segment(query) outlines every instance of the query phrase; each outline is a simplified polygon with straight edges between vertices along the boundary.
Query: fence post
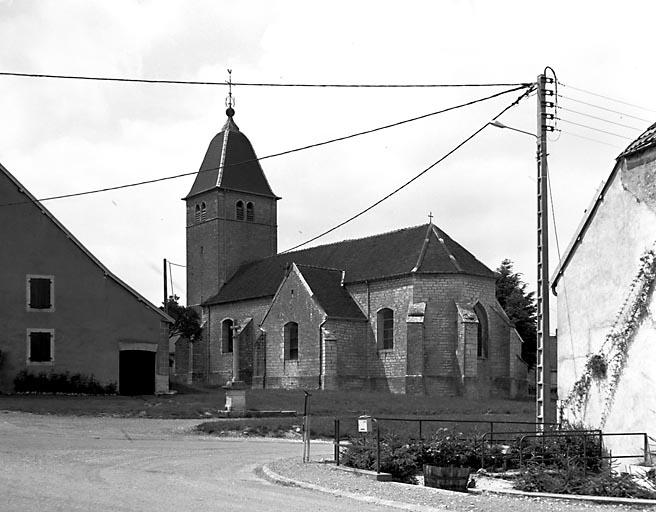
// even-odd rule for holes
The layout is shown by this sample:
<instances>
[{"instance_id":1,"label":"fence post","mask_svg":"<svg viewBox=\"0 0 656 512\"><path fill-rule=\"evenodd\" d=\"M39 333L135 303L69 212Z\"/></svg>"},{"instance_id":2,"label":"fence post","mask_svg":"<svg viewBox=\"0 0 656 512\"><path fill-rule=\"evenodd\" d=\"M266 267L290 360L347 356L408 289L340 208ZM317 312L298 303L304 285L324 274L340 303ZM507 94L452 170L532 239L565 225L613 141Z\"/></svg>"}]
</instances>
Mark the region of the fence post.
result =
<instances>
[{"instance_id":1,"label":"fence post","mask_svg":"<svg viewBox=\"0 0 656 512\"><path fill-rule=\"evenodd\" d=\"M490 421L490 441L491 445L493 443L494 435L494 422L492 421Z\"/></svg>"},{"instance_id":2,"label":"fence post","mask_svg":"<svg viewBox=\"0 0 656 512\"><path fill-rule=\"evenodd\" d=\"M583 448L584 476L587 476L587 459L588 461L587 454L587 434L583 434Z\"/></svg>"},{"instance_id":3,"label":"fence post","mask_svg":"<svg viewBox=\"0 0 656 512\"><path fill-rule=\"evenodd\" d=\"M648 438L647 433L643 433L644 439L644 463L646 466L649 465L649 458L650 460L649 453L649 449Z\"/></svg>"},{"instance_id":4,"label":"fence post","mask_svg":"<svg viewBox=\"0 0 656 512\"><path fill-rule=\"evenodd\" d=\"M377 457L376 461L377 471L378 475L380 472L380 424L378 420L376 420L376 424L377 446Z\"/></svg>"},{"instance_id":5,"label":"fence post","mask_svg":"<svg viewBox=\"0 0 656 512\"><path fill-rule=\"evenodd\" d=\"M420 418L419 423L419 439L421 440L423 439L422 432L422 421Z\"/></svg>"},{"instance_id":6,"label":"fence post","mask_svg":"<svg viewBox=\"0 0 656 512\"><path fill-rule=\"evenodd\" d=\"M334 429L335 435L334 457L335 457L336 466L340 466L340 444L339 446L340 440L340 420L337 418L335 418L335 425Z\"/></svg>"}]
</instances>

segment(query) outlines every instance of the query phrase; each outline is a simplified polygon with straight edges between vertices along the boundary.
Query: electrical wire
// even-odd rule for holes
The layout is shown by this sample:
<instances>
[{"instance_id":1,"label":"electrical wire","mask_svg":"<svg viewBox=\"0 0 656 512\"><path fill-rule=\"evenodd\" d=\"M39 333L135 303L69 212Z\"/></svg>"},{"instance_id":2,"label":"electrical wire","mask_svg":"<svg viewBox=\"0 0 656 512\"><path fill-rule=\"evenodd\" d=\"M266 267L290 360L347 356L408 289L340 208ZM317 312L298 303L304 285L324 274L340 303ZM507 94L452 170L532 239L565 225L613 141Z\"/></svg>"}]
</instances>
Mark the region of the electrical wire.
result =
<instances>
[{"instance_id":1,"label":"electrical wire","mask_svg":"<svg viewBox=\"0 0 656 512\"><path fill-rule=\"evenodd\" d=\"M588 114L561 106L556 106L556 110L557 109L583 116L615 125L625 128L631 129L637 131L643 132L645 130L642 128L638 128L633 126L627 125L613 121L600 117Z\"/></svg>"},{"instance_id":2,"label":"electrical wire","mask_svg":"<svg viewBox=\"0 0 656 512\"><path fill-rule=\"evenodd\" d=\"M600 94L584 89L575 87L561 82L558 82L560 85L570 89L585 93L594 96L609 100L617 103L626 105L634 107L643 110L656 113L656 110L631 103Z\"/></svg>"},{"instance_id":3,"label":"electrical wire","mask_svg":"<svg viewBox=\"0 0 656 512\"><path fill-rule=\"evenodd\" d=\"M609 112L617 114L621 116L627 117L641 121L651 123L652 121L648 119L643 118L623 112L612 109L607 108L599 105L587 102L559 94L558 97L564 99L595 108Z\"/></svg>"},{"instance_id":4,"label":"electrical wire","mask_svg":"<svg viewBox=\"0 0 656 512\"><path fill-rule=\"evenodd\" d=\"M183 268L186 268L186 265L179 264L172 262L169 260L167 260L169 264L175 266Z\"/></svg>"},{"instance_id":5,"label":"electrical wire","mask_svg":"<svg viewBox=\"0 0 656 512\"><path fill-rule=\"evenodd\" d=\"M596 139L579 134L561 129L554 130L567 135L572 135L572 136L591 141L601 144L609 146L621 150L625 148L620 146L619 146Z\"/></svg>"},{"instance_id":6,"label":"electrical wire","mask_svg":"<svg viewBox=\"0 0 656 512\"><path fill-rule=\"evenodd\" d=\"M51 74L42 74L7 72L0 72L0 76L77 80L151 84L184 85L224 86L228 85L239 86L266 87L293 87L316 88L448 88L471 87L500 87L529 86L530 82L504 83L475 83L411 84L368 84L346 83L272 83L213 81L202 81L155 79L143 79L119 77Z\"/></svg>"},{"instance_id":7,"label":"electrical wire","mask_svg":"<svg viewBox=\"0 0 656 512\"><path fill-rule=\"evenodd\" d=\"M550 203L553 227L554 227L554 235L558 256L558 260L561 261L562 257L560 248L557 225L553 200L553 196L551 182L551 174L547 173L548 194ZM569 336L571 348L574 354L574 347L572 335L572 327L571 318L568 301L567 300L567 292L564 278L561 282L563 287L563 292L565 303L566 314L570 336ZM577 374L576 365L574 368L575 378L578 378Z\"/></svg>"},{"instance_id":8,"label":"electrical wire","mask_svg":"<svg viewBox=\"0 0 656 512\"><path fill-rule=\"evenodd\" d=\"M592 127L584 124L578 123L557 117L555 118L563 122L581 127L614 136L628 140L633 140L635 139L618 134L604 130Z\"/></svg>"},{"instance_id":9,"label":"electrical wire","mask_svg":"<svg viewBox=\"0 0 656 512\"><path fill-rule=\"evenodd\" d=\"M484 124L445 154L412 178L401 185L383 197L357 213L329 229L313 237L282 252L283 254L288 253L308 244L340 228L363 215L402 190L418 179L443 161L458 150L484 130L490 123L496 120L530 94L531 89L524 92L489 121Z\"/></svg>"},{"instance_id":10,"label":"electrical wire","mask_svg":"<svg viewBox=\"0 0 656 512\"><path fill-rule=\"evenodd\" d=\"M123 189L171 180L204 172L209 172L232 166L273 158L353 138L363 135L369 134L405 124L415 121L480 103L518 90L525 89L531 86L519 86L510 89L443 109L404 120L367 130L288 150L271 154L261 157L242 161L227 165L173 175L120 185L96 189L80 192L57 195L38 199L41 202L88 195L104 192ZM17 202L0 204L0 206L11 206L29 203L30 201Z\"/></svg>"}]
</instances>

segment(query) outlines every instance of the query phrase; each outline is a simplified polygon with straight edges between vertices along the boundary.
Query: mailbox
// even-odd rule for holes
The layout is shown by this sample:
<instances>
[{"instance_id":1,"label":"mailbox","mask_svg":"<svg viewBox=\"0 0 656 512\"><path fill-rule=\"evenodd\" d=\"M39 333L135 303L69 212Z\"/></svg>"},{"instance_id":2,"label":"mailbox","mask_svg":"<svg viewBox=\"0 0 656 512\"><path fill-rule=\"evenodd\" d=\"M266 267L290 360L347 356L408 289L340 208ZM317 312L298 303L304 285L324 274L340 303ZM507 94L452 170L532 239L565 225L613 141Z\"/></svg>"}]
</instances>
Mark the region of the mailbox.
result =
<instances>
[{"instance_id":1,"label":"mailbox","mask_svg":"<svg viewBox=\"0 0 656 512\"><path fill-rule=\"evenodd\" d=\"M358 418L358 432L365 433L371 433L372 431L372 420L371 416L363 415Z\"/></svg>"}]
</instances>

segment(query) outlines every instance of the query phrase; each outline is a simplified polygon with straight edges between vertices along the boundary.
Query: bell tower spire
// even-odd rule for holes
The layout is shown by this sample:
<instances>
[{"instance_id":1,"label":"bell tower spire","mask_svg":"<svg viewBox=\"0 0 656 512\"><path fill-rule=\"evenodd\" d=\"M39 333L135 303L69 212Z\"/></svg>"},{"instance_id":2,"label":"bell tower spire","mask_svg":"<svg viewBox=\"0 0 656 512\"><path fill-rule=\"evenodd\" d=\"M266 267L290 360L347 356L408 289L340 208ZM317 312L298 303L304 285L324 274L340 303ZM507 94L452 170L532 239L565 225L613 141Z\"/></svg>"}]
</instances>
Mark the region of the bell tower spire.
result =
<instances>
[{"instance_id":1,"label":"bell tower spire","mask_svg":"<svg viewBox=\"0 0 656 512\"><path fill-rule=\"evenodd\" d=\"M276 204L279 197L274 194L261 167L250 141L239 129L234 121L234 104L232 72L229 68L227 84L226 111L227 119L221 131L212 139L190 191L184 199L187 204L186 224L187 240L187 306L199 306L217 294L221 288L243 264L277 254L277 211Z\"/></svg>"}]
</instances>

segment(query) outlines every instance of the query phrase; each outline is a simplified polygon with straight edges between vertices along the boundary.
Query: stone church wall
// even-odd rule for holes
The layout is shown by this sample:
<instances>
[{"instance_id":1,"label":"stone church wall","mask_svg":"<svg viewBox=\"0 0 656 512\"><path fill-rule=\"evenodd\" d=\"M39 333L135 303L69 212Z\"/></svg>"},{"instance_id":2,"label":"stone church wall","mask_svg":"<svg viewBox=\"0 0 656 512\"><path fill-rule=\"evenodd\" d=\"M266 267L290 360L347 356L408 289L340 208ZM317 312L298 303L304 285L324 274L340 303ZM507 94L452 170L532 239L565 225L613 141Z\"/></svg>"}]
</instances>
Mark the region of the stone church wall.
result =
<instances>
[{"instance_id":1,"label":"stone church wall","mask_svg":"<svg viewBox=\"0 0 656 512\"><path fill-rule=\"evenodd\" d=\"M334 387L325 386L325 389L364 390L369 391L369 382L367 370L368 362L366 355L369 325L363 321L354 321L334 319L327 319L323 327L324 341L327 345L333 343L336 349L331 353L327 350L325 365L325 376L334 375ZM332 354L333 361L329 360ZM323 379L327 382L330 379Z\"/></svg>"},{"instance_id":2,"label":"stone church wall","mask_svg":"<svg viewBox=\"0 0 656 512\"><path fill-rule=\"evenodd\" d=\"M508 377L507 357L503 359L508 350L509 334L509 327L491 308L490 304L496 304L494 279L482 277L457 274L449 275L420 275L415 275L413 298L414 302L426 302L425 325L425 366L424 373L425 389L428 394L442 394L457 395L462 393L460 376L456 355L456 344L458 339L456 302L469 303L481 302L485 307L489 324L488 358L479 358L477 374L479 396L488 396L493 393L493 382L496 377Z\"/></svg>"},{"instance_id":3,"label":"stone church wall","mask_svg":"<svg viewBox=\"0 0 656 512\"><path fill-rule=\"evenodd\" d=\"M292 271L279 289L262 327L266 334L266 388L317 388L320 384L320 345L321 327L325 319L325 314L312 297L309 290L296 272ZM288 352L285 348L284 327L289 322L296 322L298 326L298 360L291 360L288 356Z\"/></svg>"},{"instance_id":4,"label":"stone church wall","mask_svg":"<svg viewBox=\"0 0 656 512\"><path fill-rule=\"evenodd\" d=\"M203 347L202 352L208 355L203 359L205 368L197 366L194 370L194 379L221 385L232 379L233 365L233 353L222 353L222 322L226 319L232 319L236 327L247 318L253 318L252 323L240 338L240 368L244 374L240 378L248 377L253 374L253 345L259 330L258 327L268 308L270 302L270 298L265 298L224 304L212 305L207 310L207 322L202 341Z\"/></svg>"},{"instance_id":5,"label":"stone church wall","mask_svg":"<svg viewBox=\"0 0 656 512\"><path fill-rule=\"evenodd\" d=\"M375 391L389 391L395 393L405 393L407 358L407 333L406 318L409 306L412 301L413 291L412 278L405 277L351 285L347 285L347 289L365 314L369 319L369 327L367 331L365 350L367 365L365 370L370 382L371 389ZM377 333L377 312L385 307L394 310L394 345L392 349L383 349L378 346Z\"/></svg>"}]
</instances>

